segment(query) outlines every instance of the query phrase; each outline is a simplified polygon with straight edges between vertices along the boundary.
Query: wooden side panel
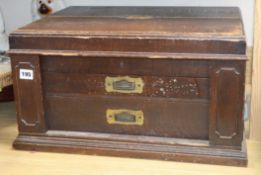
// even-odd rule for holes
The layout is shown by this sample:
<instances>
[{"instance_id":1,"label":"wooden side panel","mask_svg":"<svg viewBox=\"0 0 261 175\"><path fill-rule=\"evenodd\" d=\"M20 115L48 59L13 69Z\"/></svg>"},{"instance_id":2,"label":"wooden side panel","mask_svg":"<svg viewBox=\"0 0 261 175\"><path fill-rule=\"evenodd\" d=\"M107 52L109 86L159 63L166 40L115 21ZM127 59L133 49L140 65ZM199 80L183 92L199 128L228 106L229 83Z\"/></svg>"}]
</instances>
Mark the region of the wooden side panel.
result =
<instances>
[{"instance_id":1,"label":"wooden side panel","mask_svg":"<svg viewBox=\"0 0 261 175\"><path fill-rule=\"evenodd\" d=\"M15 94L17 111L18 126L20 132L43 132L46 130L45 126L44 115L43 102L41 84L41 75L39 61L39 57L30 55L11 55L13 75L14 81L14 90ZM22 75L24 71L24 73L28 73L31 75Z\"/></svg>"},{"instance_id":2,"label":"wooden side panel","mask_svg":"<svg viewBox=\"0 0 261 175\"><path fill-rule=\"evenodd\" d=\"M244 64L241 66L232 67L231 65L221 65L216 67L212 70L211 83L211 90L210 101L211 105L210 110L210 131L209 133L210 143L214 145L240 146L242 141L243 135L243 112L244 90Z\"/></svg>"}]
</instances>

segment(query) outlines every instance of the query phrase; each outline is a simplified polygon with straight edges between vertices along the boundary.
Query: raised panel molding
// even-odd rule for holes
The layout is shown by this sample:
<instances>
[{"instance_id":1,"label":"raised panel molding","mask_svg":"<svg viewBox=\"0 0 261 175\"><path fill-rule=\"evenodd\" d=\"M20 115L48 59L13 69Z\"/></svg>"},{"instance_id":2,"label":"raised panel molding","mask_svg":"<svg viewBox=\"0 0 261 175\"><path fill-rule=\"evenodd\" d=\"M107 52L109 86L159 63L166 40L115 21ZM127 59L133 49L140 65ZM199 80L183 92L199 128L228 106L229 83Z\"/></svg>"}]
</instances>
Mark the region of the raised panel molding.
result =
<instances>
[{"instance_id":1,"label":"raised panel molding","mask_svg":"<svg viewBox=\"0 0 261 175\"><path fill-rule=\"evenodd\" d=\"M46 130L45 125L44 115L43 108L43 100L40 92L42 92L41 85L41 78L40 71L39 56L34 56L23 55L19 56L13 56L12 63L13 74L17 111L17 116L19 124L19 132L42 132ZM27 72L32 73L29 78L23 77L23 74L20 75L20 71L22 68L26 75Z\"/></svg>"},{"instance_id":2,"label":"raised panel molding","mask_svg":"<svg viewBox=\"0 0 261 175\"><path fill-rule=\"evenodd\" d=\"M236 141L237 145L241 145L242 137L240 131L242 127L243 120L242 115L242 107L240 101L242 101L243 95L243 87L242 89L243 83L242 78L240 71L235 67L220 67L213 71L211 81L211 85L212 91L211 98L210 121L210 125L213 127L210 127L210 143L220 145L233 145Z\"/></svg>"},{"instance_id":3,"label":"raised panel molding","mask_svg":"<svg viewBox=\"0 0 261 175\"><path fill-rule=\"evenodd\" d=\"M33 123L27 122L26 119L22 118L20 118L20 120L25 126L30 127L37 127L38 124L39 126L39 120L37 119L38 120Z\"/></svg>"},{"instance_id":4,"label":"raised panel molding","mask_svg":"<svg viewBox=\"0 0 261 175\"><path fill-rule=\"evenodd\" d=\"M229 113L228 108L230 108L233 106L224 106L226 107L225 112L222 113L221 111L225 110L219 109L220 105L222 109L222 104L219 104L220 102L223 103L224 100L229 100L226 95L223 95L222 92L218 93L219 92L216 92L218 103L217 101L216 119L216 123L215 132L217 136L221 139L231 139L235 136L237 135L238 126L236 118L232 121L236 123L231 123L228 128L233 128L233 132L231 129L231 133L222 131L222 127L219 120L221 119L225 119L225 117L230 117L234 118L237 117L233 115L231 116L227 116L227 113ZM217 91L222 90L221 88L227 87L224 85L222 85L222 80L225 78L223 77L233 76L229 78L234 78L237 83L233 85L229 83L228 82L227 86L233 86L237 84L240 85L239 83L240 73L234 68L225 68L223 67L216 71L217 81ZM239 110L235 109L236 111L232 113L238 115L237 112ZM234 92L235 95L237 95L237 86L235 86L236 93ZM236 99L239 100L237 97ZM235 99L231 99L234 100L236 100ZM221 98L226 98L224 99Z\"/></svg>"},{"instance_id":5,"label":"raised panel molding","mask_svg":"<svg viewBox=\"0 0 261 175\"><path fill-rule=\"evenodd\" d=\"M17 110L19 117L19 121L20 119L21 123L27 127L37 127L37 126L40 122L39 115L35 115L38 117L31 118L31 121L28 121L29 116L24 116L22 111L22 105L20 100L18 101L17 102ZM19 79L19 70L22 68L28 68L32 69L34 74L35 74L35 67L32 63L28 62L18 62L15 66L15 72L17 76L15 77L15 81L17 85L21 83ZM17 98L19 99L23 98L21 94L21 90L19 87L17 90ZM33 80L36 81L38 80Z\"/></svg>"}]
</instances>

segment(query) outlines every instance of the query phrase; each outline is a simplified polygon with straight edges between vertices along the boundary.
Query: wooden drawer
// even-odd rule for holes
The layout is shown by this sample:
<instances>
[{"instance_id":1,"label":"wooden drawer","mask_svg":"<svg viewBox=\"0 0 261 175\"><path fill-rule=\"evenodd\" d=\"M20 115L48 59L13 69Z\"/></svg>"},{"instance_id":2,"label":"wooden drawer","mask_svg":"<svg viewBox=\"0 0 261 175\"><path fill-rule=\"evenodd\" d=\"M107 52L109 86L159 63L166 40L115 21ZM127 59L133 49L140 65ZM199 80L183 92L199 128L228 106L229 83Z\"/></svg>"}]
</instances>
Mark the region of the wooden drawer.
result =
<instances>
[{"instance_id":1,"label":"wooden drawer","mask_svg":"<svg viewBox=\"0 0 261 175\"><path fill-rule=\"evenodd\" d=\"M140 97L118 97L98 96L56 95L45 96L45 103L46 119L50 130L82 131L109 133L113 133L133 135L159 136L166 137L189 138L198 139L208 139L208 102L204 100L180 100L159 98L155 99ZM129 113L132 111L140 111L143 115L143 122L138 124L124 116L119 120L120 124L116 122L114 123L109 123L107 114L108 110L113 110L117 113ZM119 110L123 110L123 112L118 112Z\"/></svg>"},{"instance_id":2,"label":"wooden drawer","mask_svg":"<svg viewBox=\"0 0 261 175\"><path fill-rule=\"evenodd\" d=\"M162 97L173 98L209 99L209 81L207 77L207 62L201 61L198 62L192 61L163 60L159 62L155 60L128 58L107 58L59 57L44 57L42 60L42 70L43 86L45 94L74 94L97 95L124 96ZM182 69L188 68L186 67L192 68L188 71L182 71ZM154 73L156 69L157 74Z\"/></svg>"},{"instance_id":3,"label":"wooden drawer","mask_svg":"<svg viewBox=\"0 0 261 175\"><path fill-rule=\"evenodd\" d=\"M44 87L44 92L47 94L63 94L67 93L74 94L99 95L120 96L133 96L156 97L179 98L192 98L207 99L209 95L208 90L208 78L198 78L176 77L168 77L146 76L135 76L99 75L95 75L75 73L60 73L46 72L43 73Z\"/></svg>"},{"instance_id":4,"label":"wooden drawer","mask_svg":"<svg viewBox=\"0 0 261 175\"><path fill-rule=\"evenodd\" d=\"M208 140L209 85L209 80L206 75L207 69L207 63L203 62L196 63L192 61L172 61L168 60L168 64L163 60L156 64L154 60L129 58L90 58L76 57L68 59L67 57L45 57L41 59L42 65L42 73L46 118L50 130L60 130L86 132L111 133L122 134L185 138L201 139ZM185 72L181 71L185 66L194 67L189 71ZM118 83L119 89L111 84ZM142 115L140 123L137 114ZM197 76L189 77L190 73ZM113 116L113 122L108 118ZM155 69L159 71L155 76ZM50 60L56 64L51 64ZM131 89L133 84L134 89Z\"/></svg>"}]
</instances>

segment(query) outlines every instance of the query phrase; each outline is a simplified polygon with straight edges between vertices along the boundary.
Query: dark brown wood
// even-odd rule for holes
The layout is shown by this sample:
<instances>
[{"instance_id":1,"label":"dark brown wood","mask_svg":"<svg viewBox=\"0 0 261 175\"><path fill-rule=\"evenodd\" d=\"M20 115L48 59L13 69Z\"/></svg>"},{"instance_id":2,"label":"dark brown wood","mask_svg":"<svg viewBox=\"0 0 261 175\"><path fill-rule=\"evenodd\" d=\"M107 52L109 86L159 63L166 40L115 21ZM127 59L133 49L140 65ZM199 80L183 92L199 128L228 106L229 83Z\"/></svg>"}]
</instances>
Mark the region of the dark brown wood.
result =
<instances>
[{"instance_id":1,"label":"dark brown wood","mask_svg":"<svg viewBox=\"0 0 261 175\"><path fill-rule=\"evenodd\" d=\"M42 34L36 37L31 36L27 36L19 33L20 34L12 34L10 41L12 43L12 47L18 49L39 49L39 48L47 50L74 50L87 51L85 50L96 51L102 50L105 51L119 51L126 52L128 51L133 52L137 51L142 52L165 52L188 53L205 53L208 49L208 53L221 54L245 54L244 48L246 47L244 42L236 38L233 44L227 39L219 38L215 41L208 39L214 36L208 36L205 40L199 41L198 38L193 38L189 40L187 38L183 38L172 36L167 36L164 38L156 38L146 39L147 37L143 37L136 39L132 37L124 39L121 37L110 36L106 36L106 35L101 38L95 37L86 37L85 35L77 37L72 36L71 38L62 38L59 33L53 36L49 34ZM187 44L190 47L182 47ZM158 43L163 43L159 46ZM71 25L77 25L76 23ZM177 23L172 25L178 25ZM105 28L107 26L102 26ZM43 42L38 42L40 40Z\"/></svg>"},{"instance_id":2,"label":"dark brown wood","mask_svg":"<svg viewBox=\"0 0 261 175\"><path fill-rule=\"evenodd\" d=\"M0 102L4 102L13 101L14 99L13 89L13 85L9 85L11 86L8 86L2 89L2 91L0 93Z\"/></svg>"},{"instance_id":3,"label":"dark brown wood","mask_svg":"<svg viewBox=\"0 0 261 175\"><path fill-rule=\"evenodd\" d=\"M156 99L146 98L130 97L126 99L125 97L109 97L91 96L91 97L80 95L82 96L72 95L74 96L57 95L47 96L45 100L46 118L50 130L84 131L115 133L141 135L146 135L167 137L188 138L207 140L208 138L208 102L199 100L181 100L157 98ZM123 125L113 124L108 124L106 118L106 109L119 109L142 110L144 114L144 124L141 126ZM189 116L187 111L191 112ZM91 105L91 109L87 107Z\"/></svg>"},{"instance_id":4,"label":"dark brown wood","mask_svg":"<svg viewBox=\"0 0 261 175\"><path fill-rule=\"evenodd\" d=\"M43 83L44 90L46 94L61 93L96 95L124 96L134 96L157 97L180 98L191 98L208 99L209 92L208 91L208 87L209 87L207 78L195 78L173 77L163 77L147 76L143 76L143 80L145 84L143 88L143 92L139 94L133 93L122 94L115 92L106 92L105 87L105 79L109 75L99 74L85 74L78 72L74 73L74 72L67 73L59 72L43 72ZM110 77L116 77L120 75L110 75ZM140 77L138 76L130 76L133 78ZM77 89L73 88L77 85Z\"/></svg>"},{"instance_id":5,"label":"dark brown wood","mask_svg":"<svg viewBox=\"0 0 261 175\"><path fill-rule=\"evenodd\" d=\"M243 104L244 100L245 48L246 44L239 10L235 8L187 7L69 7L69 8L19 29L10 35L11 49L9 53L11 57L18 114L19 135L14 143L16 149L94 154L172 160L228 165L245 166L247 162L246 151L242 146L243 138ZM123 91L110 92L107 87L115 84L106 83L107 78L118 78L116 87ZM25 69L33 71L34 79L21 79L20 70ZM139 86L142 91L133 91ZM134 79L143 83L133 83ZM117 113L110 114L111 110Z\"/></svg>"},{"instance_id":6,"label":"dark brown wood","mask_svg":"<svg viewBox=\"0 0 261 175\"><path fill-rule=\"evenodd\" d=\"M245 44L239 10L236 8L216 8L203 9L199 7L180 7L159 7L156 11L154 7L121 7L121 9L116 9L119 7L95 7L87 9L76 7L71 7L57 14L31 24L26 26L11 34L10 40L12 49L40 49L63 50L119 51L160 52L193 53L245 54ZM65 35L71 37L63 37Z\"/></svg>"},{"instance_id":7,"label":"dark brown wood","mask_svg":"<svg viewBox=\"0 0 261 175\"><path fill-rule=\"evenodd\" d=\"M128 136L124 135L124 136L117 135L114 137L127 138L128 142L114 139L112 134L105 134L100 137L103 139L99 139L99 133L96 134L94 138L86 136L86 138L82 137L78 138L75 135L67 134L63 137L57 133L34 136L18 136L13 145L16 149L40 151L57 152L75 153L97 155L106 155L122 157L145 158L167 160L172 160L184 162L201 163L225 165L240 166L245 166L247 163L246 154L238 150L222 149L211 147L206 143L201 143L195 140L194 141L194 145L186 144L179 144L179 140L171 140L173 143L165 144L171 139L162 140L163 142L157 144L157 138L136 137L135 141L130 142Z\"/></svg>"},{"instance_id":8,"label":"dark brown wood","mask_svg":"<svg viewBox=\"0 0 261 175\"><path fill-rule=\"evenodd\" d=\"M14 83L15 95L16 102L17 116L19 132L23 133L24 132L44 132L46 131L44 115L43 102L41 82L41 75L39 61L39 57L37 56L19 55L12 58L12 70L14 75L16 75L13 79ZM19 70L23 69L29 69L33 71L34 76L34 80L24 80L20 79L20 75Z\"/></svg>"},{"instance_id":9,"label":"dark brown wood","mask_svg":"<svg viewBox=\"0 0 261 175\"><path fill-rule=\"evenodd\" d=\"M245 72L245 66L244 62L232 62L232 63L224 65L220 63L215 64L211 69L212 74L210 86L211 97L210 116L210 140L211 144L218 145L230 145L239 146L242 144L243 132L243 128L244 122L242 117L243 111L243 107L244 103L242 99L244 99L244 77L242 76Z\"/></svg>"},{"instance_id":10,"label":"dark brown wood","mask_svg":"<svg viewBox=\"0 0 261 175\"><path fill-rule=\"evenodd\" d=\"M108 75L108 71L110 75L133 75L138 76L142 75L146 76L163 76L165 77L170 75L177 77L193 77L204 78L208 76L208 61L197 60L196 62L191 60L172 60L170 63L169 59L163 59L161 56L156 59L149 59L145 57L136 58L132 58L124 56L116 57L105 57L97 58L97 56L90 57L76 56L78 57L66 56L61 57L56 54L56 56L41 56L41 60L42 68L43 72L59 72L78 73L95 74L99 74Z\"/></svg>"}]
</instances>

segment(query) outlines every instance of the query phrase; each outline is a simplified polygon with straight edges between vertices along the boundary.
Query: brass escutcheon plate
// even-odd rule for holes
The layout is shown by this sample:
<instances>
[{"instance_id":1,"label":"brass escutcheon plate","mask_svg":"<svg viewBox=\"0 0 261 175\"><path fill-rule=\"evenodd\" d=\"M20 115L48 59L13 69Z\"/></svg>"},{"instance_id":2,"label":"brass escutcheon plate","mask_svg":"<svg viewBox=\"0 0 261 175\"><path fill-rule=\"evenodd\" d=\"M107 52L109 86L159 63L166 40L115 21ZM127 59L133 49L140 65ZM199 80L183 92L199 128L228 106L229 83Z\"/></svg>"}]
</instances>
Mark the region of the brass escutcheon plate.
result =
<instances>
[{"instance_id":1,"label":"brass escutcheon plate","mask_svg":"<svg viewBox=\"0 0 261 175\"><path fill-rule=\"evenodd\" d=\"M107 109L106 112L107 123L110 124L130 125L140 125L140 126L144 124L144 116L143 111L139 110L120 109Z\"/></svg>"},{"instance_id":2,"label":"brass escutcheon plate","mask_svg":"<svg viewBox=\"0 0 261 175\"><path fill-rule=\"evenodd\" d=\"M106 92L110 92L127 93L142 93L143 91L144 83L142 79L143 78L135 78L127 76L109 77L108 75L105 79L105 86Z\"/></svg>"}]
</instances>

